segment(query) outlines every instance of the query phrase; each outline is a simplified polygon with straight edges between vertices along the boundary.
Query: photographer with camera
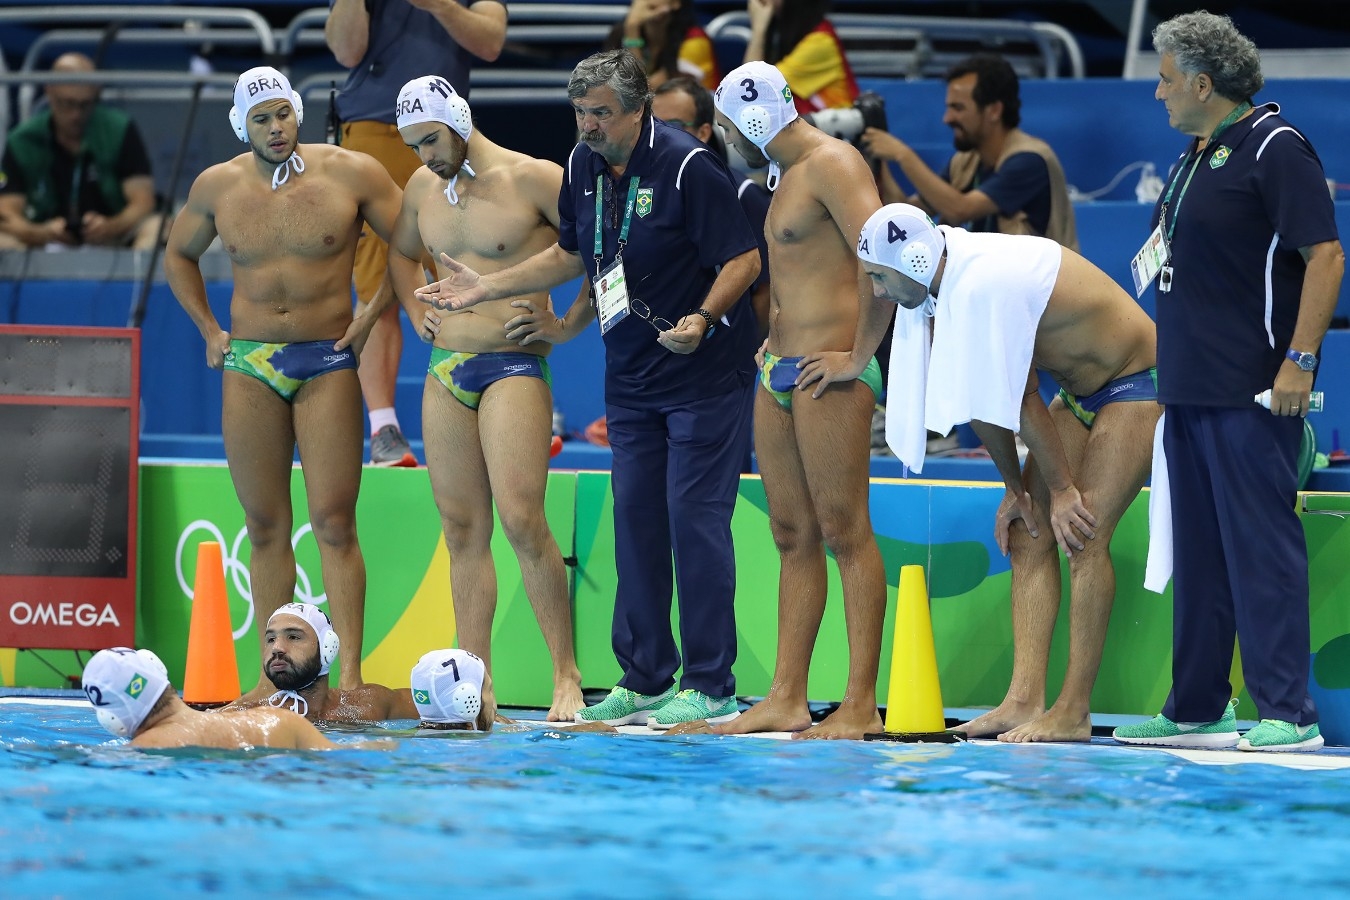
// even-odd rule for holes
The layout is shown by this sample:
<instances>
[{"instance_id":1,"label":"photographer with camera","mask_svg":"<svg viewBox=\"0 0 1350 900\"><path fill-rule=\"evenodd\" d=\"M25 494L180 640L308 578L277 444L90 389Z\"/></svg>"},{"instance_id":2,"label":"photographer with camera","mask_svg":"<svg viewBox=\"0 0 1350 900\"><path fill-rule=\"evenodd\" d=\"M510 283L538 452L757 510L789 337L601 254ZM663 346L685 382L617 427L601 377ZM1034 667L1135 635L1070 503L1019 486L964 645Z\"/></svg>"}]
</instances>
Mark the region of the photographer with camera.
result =
<instances>
[{"instance_id":1,"label":"photographer with camera","mask_svg":"<svg viewBox=\"0 0 1350 900\"><path fill-rule=\"evenodd\" d=\"M1077 251L1078 245L1074 216L1062 167L1050 145L1020 130L1020 97L1018 77L1005 58L984 53L964 59L948 72L944 123L953 130L955 153L941 176L928 167L913 149L886 131L870 126L862 135L863 150L875 159L896 163L917 192L907 199L887 169L883 174L882 199L886 202L910 201L949 225L960 225L970 231L1041 235Z\"/></svg>"}]
</instances>

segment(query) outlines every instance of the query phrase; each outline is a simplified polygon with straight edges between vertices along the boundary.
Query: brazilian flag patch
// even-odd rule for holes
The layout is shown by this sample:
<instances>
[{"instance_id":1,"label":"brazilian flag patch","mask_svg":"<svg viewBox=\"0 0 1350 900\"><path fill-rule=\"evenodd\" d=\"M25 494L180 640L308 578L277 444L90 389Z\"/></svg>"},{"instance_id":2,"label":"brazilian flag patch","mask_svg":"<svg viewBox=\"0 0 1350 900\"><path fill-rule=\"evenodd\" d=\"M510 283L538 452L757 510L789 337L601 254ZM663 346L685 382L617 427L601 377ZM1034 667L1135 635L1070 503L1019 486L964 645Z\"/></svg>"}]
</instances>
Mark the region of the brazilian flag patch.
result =
<instances>
[{"instance_id":1,"label":"brazilian flag patch","mask_svg":"<svg viewBox=\"0 0 1350 900\"><path fill-rule=\"evenodd\" d=\"M142 694L146 687L146 680L144 676L136 673L125 690L125 693L133 698L137 698Z\"/></svg>"},{"instance_id":2,"label":"brazilian flag patch","mask_svg":"<svg viewBox=\"0 0 1350 900\"><path fill-rule=\"evenodd\" d=\"M430 700L428 692L424 690L413 690L413 697L416 704L421 705L430 705Z\"/></svg>"},{"instance_id":3,"label":"brazilian flag patch","mask_svg":"<svg viewBox=\"0 0 1350 900\"><path fill-rule=\"evenodd\" d=\"M636 208L637 214L640 218L644 218L652 212L653 206L653 189L649 188L640 188L637 193L636 200Z\"/></svg>"},{"instance_id":4,"label":"brazilian flag patch","mask_svg":"<svg viewBox=\"0 0 1350 900\"><path fill-rule=\"evenodd\" d=\"M1221 167L1225 164L1231 153L1231 149L1226 146L1221 145L1210 158L1209 164L1212 169L1216 169Z\"/></svg>"}]
</instances>

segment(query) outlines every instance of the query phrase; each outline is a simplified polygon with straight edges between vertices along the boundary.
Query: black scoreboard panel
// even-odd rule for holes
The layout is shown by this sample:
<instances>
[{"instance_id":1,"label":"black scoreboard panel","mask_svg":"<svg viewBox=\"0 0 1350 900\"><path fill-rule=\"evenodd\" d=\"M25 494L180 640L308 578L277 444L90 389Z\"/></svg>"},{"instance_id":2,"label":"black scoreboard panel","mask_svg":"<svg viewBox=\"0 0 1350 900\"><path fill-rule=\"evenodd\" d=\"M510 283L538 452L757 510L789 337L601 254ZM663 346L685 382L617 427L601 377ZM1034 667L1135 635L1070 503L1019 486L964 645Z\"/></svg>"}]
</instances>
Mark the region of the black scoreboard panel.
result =
<instances>
[{"instance_id":1,"label":"black scoreboard panel","mask_svg":"<svg viewBox=\"0 0 1350 900\"><path fill-rule=\"evenodd\" d=\"M139 331L127 329L67 328L32 326L0 326L0 647L93 649L134 642L139 398Z\"/></svg>"}]
</instances>

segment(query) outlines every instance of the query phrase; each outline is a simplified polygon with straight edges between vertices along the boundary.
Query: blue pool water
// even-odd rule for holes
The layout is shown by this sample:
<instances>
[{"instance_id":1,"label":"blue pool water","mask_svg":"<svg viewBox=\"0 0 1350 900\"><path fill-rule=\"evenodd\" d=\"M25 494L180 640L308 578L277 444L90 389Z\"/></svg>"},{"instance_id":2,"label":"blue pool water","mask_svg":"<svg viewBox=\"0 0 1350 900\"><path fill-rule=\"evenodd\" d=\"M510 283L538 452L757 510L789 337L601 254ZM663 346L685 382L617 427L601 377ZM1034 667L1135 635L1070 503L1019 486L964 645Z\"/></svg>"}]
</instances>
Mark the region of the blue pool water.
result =
<instances>
[{"instance_id":1,"label":"blue pool water","mask_svg":"<svg viewBox=\"0 0 1350 900\"><path fill-rule=\"evenodd\" d=\"M134 751L99 730L87 708L0 704L0 896L217 894L346 896L467 893L472 896L629 897L942 896L979 890L1000 897L1184 895L1325 896L1350 892L1350 770L1304 771L1265 765L1201 765L1163 753L1096 744L1088 746L907 745L566 734L535 723L482 736L391 728L333 735L345 742L379 733L396 737L394 751L274 752Z\"/></svg>"}]
</instances>

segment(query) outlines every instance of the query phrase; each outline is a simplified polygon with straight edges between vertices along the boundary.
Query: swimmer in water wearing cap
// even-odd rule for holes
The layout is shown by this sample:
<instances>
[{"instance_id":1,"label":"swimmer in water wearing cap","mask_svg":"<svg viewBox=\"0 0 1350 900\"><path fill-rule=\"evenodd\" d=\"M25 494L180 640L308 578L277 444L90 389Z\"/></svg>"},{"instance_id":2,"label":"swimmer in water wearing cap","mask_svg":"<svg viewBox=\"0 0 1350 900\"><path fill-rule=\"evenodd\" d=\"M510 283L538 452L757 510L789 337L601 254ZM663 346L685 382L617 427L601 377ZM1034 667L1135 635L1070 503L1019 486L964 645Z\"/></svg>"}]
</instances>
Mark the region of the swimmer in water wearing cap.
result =
<instances>
[{"instance_id":1,"label":"swimmer in water wearing cap","mask_svg":"<svg viewBox=\"0 0 1350 900\"><path fill-rule=\"evenodd\" d=\"M290 710L270 707L204 714L187 706L172 688L163 662L149 649L114 648L97 652L85 667L81 685L101 724L114 736L128 739L133 746L144 748L204 747L226 749L335 749L339 746L322 735L311 723ZM377 741L341 745L345 748L390 749L393 742Z\"/></svg>"},{"instance_id":2,"label":"swimmer in water wearing cap","mask_svg":"<svg viewBox=\"0 0 1350 900\"><path fill-rule=\"evenodd\" d=\"M568 722L584 704L574 650L572 617L565 565L543 511L552 431L551 375L546 356L559 336L548 292L542 290L487 302L459 312L438 311L417 301L413 292L426 284L420 260L425 247L438 259L451 256L486 274L508 267L556 244L561 167L498 146L473 128L469 105L442 77L428 76L408 81L397 98L397 122L402 138L425 165L409 178L391 246L388 266L399 296L423 340L433 344L423 395L424 437L428 472L451 560L450 575L458 642L490 666L492 625L497 601L491 542L494 501L504 531L519 560L522 582L552 658L554 691L547 719Z\"/></svg>"},{"instance_id":3,"label":"swimmer in water wearing cap","mask_svg":"<svg viewBox=\"0 0 1350 900\"><path fill-rule=\"evenodd\" d=\"M771 292L768 338L761 351L760 387L755 404L755 445L781 561L778 644L774 678L768 697L740 717L714 729L722 733L793 731L805 738L859 738L882 727L875 698L886 596L885 575L868 510L870 422L882 381L875 362L827 390L812 384L823 351L835 351L845 357L852 346L860 303L869 296L853 250L861 226L880 203L866 162L852 145L828 136L797 116L792 94L778 68L763 62L750 62L729 73L713 96L718 120L729 140L752 165L769 168L769 186L774 189L766 224ZM841 572L849 648L849 672L844 701L834 713L813 728L807 704L807 673L826 598L826 547L835 555Z\"/></svg>"},{"instance_id":4,"label":"swimmer in water wearing cap","mask_svg":"<svg viewBox=\"0 0 1350 900\"><path fill-rule=\"evenodd\" d=\"M311 524L319 549L335 626L349 652L343 655L339 682L347 691L359 687L366 575L355 523L365 432L356 361L365 339L392 293L353 320L350 282L355 246L364 221L380 236L390 237L402 195L381 165L371 157L324 144L299 144L298 130L304 108L286 78L277 70L261 66L243 73L236 85L229 123L248 151L198 175L169 236L164 263L170 287L205 339L207 366L224 370L222 429L232 479L243 510L251 548L250 579L259 622L292 598L296 580L290 495L293 456L299 445ZM218 322L209 304L198 260L218 235L232 262L233 287L228 328ZM264 680L251 694L270 694Z\"/></svg>"},{"instance_id":5,"label":"swimmer in water wearing cap","mask_svg":"<svg viewBox=\"0 0 1350 900\"><path fill-rule=\"evenodd\" d=\"M921 470L928 426L939 431L969 420L1008 486L995 518L994 541L1011 558L1014 659L1011 683L1003 703L957 729L972 737L997 735L1006 742L1090 740L1090 699L1100 662L1116 585L1109 543L1117 523L1150 475L1154 429L1160 414L1155 379L1156 333L1153 321L1116 282L1077 253L1046 238L972 232L934 224L920 208L893 203L876 212L865 225L856 249L875 292L859 326L854 362L877 347L893 313L896 317L887 419L887 440L904 463ZM1060 694L1048 711L1045 707L1047 664L1062 591L1059 549L1068 557L1071 596L1068 664ZM1037 370L1051 373L1061 388L1048 409L1040 394ZM1024 467L1020 465L1013 435L1019 433L1030 451Z\"/></svg>"}]
</instances>

